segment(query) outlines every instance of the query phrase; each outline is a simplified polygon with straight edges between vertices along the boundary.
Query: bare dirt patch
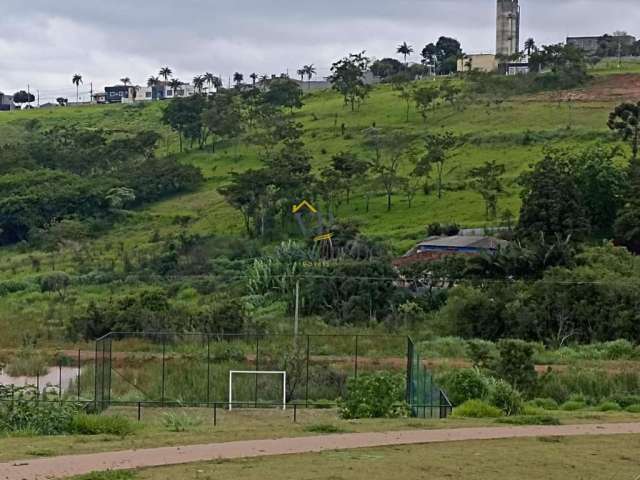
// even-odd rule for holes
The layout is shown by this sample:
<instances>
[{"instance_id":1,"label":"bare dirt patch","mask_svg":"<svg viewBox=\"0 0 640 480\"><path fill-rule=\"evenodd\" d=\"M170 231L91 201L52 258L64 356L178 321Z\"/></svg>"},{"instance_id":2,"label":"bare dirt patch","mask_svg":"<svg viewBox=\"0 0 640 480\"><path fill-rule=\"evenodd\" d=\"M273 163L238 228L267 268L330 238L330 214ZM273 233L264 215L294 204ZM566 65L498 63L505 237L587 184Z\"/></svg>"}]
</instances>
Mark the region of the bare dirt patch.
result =
<instances>
[{"instance_id":1,"label":"bare dirt patch","mask_svg":"<svg viewBox=\"0 0 640 480\"><path fill-rule=\"evenodd\" d=\"M564 91L549 95L549 93L543 96L554 101L607 102L640 101L640 75L634 74L620 74L597 78L584 88Z\"/></svg>"}]
</instances>

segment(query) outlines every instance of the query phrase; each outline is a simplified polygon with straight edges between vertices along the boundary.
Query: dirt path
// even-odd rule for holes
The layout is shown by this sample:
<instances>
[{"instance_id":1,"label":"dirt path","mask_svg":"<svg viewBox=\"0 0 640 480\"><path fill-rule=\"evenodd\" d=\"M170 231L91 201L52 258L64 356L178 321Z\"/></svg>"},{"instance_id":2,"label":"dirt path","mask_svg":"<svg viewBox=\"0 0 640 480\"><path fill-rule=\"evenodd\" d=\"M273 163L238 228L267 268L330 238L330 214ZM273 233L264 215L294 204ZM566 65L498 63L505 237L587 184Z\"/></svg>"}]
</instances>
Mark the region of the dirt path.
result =
<instances>
[{"instance_id":1,"label":"dirt path","mask_svg":"<svg viewBox=\"0 0 640 480\"><path fill-rule=\"evenodd\" d=\"M578 436L640 434L640 423L626 424L580 425L540 427L506 427L428 430L382 433L363 433L269 440L243 441L228 443L161 448L68 456L13 462L0 464L0 480L39 480L61 478L89 473L94 471L121 470L182 464L204 461L309 453L376 447L481 440L540 437L563 437Z\"/></svg>"}]
</instances>

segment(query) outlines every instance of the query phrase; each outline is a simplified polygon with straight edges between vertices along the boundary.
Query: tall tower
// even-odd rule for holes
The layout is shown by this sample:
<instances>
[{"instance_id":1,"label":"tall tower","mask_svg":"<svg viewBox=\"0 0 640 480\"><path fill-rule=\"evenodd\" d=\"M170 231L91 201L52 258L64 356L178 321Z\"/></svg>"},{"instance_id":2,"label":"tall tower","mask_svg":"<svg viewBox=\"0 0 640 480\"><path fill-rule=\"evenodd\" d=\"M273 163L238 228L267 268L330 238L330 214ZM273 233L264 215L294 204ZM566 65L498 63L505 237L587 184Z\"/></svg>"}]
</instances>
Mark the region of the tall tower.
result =
<instances>
[{"instance_id":1,"label":"tall tower","mask_svg":"<svg viewBox=\"0 0 640 480\"><path fill-rule=\"evenodd\" d=\"M520 50L520 8L518 0L497 0L497 33L496 56L511 56L517 54Z\"/></svg>"}]
</instances>

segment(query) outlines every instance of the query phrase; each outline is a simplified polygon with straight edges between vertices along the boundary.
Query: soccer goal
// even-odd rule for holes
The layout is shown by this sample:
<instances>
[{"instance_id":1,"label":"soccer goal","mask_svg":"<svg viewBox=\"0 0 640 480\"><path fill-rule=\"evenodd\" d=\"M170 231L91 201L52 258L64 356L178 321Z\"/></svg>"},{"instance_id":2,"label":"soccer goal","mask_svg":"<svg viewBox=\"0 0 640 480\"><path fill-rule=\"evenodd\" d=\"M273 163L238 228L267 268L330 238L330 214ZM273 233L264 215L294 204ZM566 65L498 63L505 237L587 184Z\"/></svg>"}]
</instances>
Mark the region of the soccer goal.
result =
<instances>
[{"instance_id":1,"label":"soccer goal","mask_svg":"<svg viewBox=\"0 0 640 480\"><path fill-rule=\"evenodd\" d=\"M229 372L229 411L233 409L234 402L238 402L234 397L234 378L241 376L254 376L256 380L256 385L259 377L266 377L268 376L281 377L282 383L281 391L282 395L281 405L283 410L286 410L286 389L287 375L286 371L243 371L233 370ZM240 402L243 403L251 403L249 402Z\"/></svg>"}]
</instances>

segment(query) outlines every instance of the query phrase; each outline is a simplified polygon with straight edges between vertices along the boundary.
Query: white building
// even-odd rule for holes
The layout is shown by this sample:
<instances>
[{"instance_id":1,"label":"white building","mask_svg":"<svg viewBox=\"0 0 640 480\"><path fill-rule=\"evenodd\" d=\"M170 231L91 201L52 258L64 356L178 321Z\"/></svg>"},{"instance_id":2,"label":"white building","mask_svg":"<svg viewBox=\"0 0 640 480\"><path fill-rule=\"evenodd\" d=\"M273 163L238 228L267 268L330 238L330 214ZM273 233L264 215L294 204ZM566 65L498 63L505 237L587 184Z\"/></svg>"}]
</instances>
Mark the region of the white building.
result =
<instances>
[{"instance_id":1,"label":"white building","mask_svg":"<svg viewBox=\"0 0 640 480\"><path fill-rule=\"evenodd\" d=\"M0 92L0 111L6 111L13 110L17 107L16 106L13 101L13 96L9 95L5 95L4 93Z\"/></svg>"}]
</instances>

